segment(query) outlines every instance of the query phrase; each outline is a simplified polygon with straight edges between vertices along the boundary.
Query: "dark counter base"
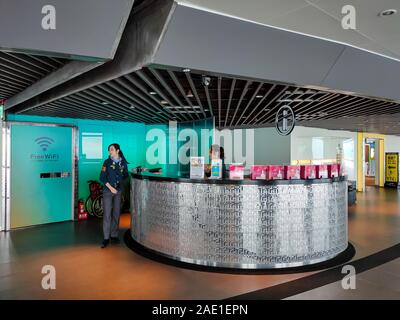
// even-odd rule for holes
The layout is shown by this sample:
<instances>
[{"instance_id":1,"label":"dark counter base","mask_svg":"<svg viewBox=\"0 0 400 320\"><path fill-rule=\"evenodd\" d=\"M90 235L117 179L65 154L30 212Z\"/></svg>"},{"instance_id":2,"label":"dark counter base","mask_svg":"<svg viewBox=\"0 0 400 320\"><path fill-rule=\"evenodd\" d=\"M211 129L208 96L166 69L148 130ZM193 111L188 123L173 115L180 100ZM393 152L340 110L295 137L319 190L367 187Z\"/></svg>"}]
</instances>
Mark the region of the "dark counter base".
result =
<instances>
[{"instance_id":1,"label":"dark counter base","mask_svg":"<svg viewBox=\"0 0 400 320\"><path fill-rule=\"evenodd\" d=\"M245 185L308 185L317 184L338 182L348 180L345 176L338 177L330 179L312 179L304 180L300 179L292 180L273 180L269 181L265 180L256 180L246 179L242 180L222 179L194 179L179 177L173 177L147 173L141 174L131 173L132 177L136 179L166 182L192 183L213 184L222 184Z\"/></svg>"},{"instance_id":2,"label":"dark counter base","mask_svg":"<svg viewBox=\"0 0 400 320\"><path fill-rule=\"evenodd\" d=\"M347 249L332 259L322 262L305 266L287 268L263 269L239 269L231 268L211 267L178 261L161 255L156 252L145 247L137 242L131 237L130 230L127 230L124 235L124 242L131 250L140 255L157 262L181 268L199 271L208 272L234 274L246 274L250 275L261 274L284 274L308 272L321 270L333 267L347 263L354 257L356 252L354 246L349 242Z\"/></svg>"}]
</instances>

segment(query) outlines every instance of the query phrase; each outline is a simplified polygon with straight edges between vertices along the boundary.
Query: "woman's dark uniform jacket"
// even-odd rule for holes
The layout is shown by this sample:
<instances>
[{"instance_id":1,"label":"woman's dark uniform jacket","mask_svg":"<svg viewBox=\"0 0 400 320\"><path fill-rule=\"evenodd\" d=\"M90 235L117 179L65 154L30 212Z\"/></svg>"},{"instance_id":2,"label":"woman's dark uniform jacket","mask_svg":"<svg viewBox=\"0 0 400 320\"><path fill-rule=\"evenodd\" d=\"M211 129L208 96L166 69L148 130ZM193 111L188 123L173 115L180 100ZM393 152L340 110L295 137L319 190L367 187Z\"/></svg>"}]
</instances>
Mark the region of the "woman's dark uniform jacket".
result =
<instances>
[{"instance_id":1,"label":"woman's dark uniform jacket","mask_svg":"<svg viewBox=\"0 0 400 320\"><path fill-rule=\"evenodd\" d=\"M122 189L122 183L125 178L128 177L128 170L126 161L122 158L119 163L113 161L110 157L104 161L101 172L100 177L100 181L104 184L104 189L110 190L105 186L107 182L113 187L119 191Z\"/></svg>"}]
</instances>

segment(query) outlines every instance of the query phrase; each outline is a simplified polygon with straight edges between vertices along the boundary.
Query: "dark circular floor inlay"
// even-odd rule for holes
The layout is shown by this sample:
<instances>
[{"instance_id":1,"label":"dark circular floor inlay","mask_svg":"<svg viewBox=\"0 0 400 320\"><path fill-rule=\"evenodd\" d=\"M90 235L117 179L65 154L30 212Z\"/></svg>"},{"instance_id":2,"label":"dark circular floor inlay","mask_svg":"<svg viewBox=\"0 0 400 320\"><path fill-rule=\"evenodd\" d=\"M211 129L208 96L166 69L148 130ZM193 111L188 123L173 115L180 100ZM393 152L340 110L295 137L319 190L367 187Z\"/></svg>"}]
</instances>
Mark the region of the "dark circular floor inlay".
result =
<instances>
[{"instance_id":1,"label":"dark circular floor inlay","mask_svg":"<svg viewBox=\"0 0 400 320\"><path fill-rule=\"evenodd\" d=\"M237 269L231 268L211 267L199 265L178 261L161 255L145 247L137 242L131 237L130 230L127 230L124 235L124 240L126 244L131 250L140 255L157 262L166 264L177 267L199 271L208 272L234 274L247 274L251 275L258 274L281 274L298 273L322 270L338 266L349 262L354 256L356 252L354 246L349 242L347 249L332 259L323 262L305 266L277 269Z\"/></svg>"}]
</instances>

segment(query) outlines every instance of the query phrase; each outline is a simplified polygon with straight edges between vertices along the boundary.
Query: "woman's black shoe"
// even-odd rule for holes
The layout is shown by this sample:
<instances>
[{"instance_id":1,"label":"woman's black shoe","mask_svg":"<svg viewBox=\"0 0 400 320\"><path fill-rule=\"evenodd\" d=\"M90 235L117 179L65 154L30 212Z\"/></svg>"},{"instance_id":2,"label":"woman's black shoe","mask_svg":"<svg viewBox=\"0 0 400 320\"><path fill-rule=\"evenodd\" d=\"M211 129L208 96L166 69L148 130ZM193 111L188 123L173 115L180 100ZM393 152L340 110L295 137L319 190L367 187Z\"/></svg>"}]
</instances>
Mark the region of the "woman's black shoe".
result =
<instances>
[{"instance_id":1,"label":"woman's black shoe","mask_svg":"<svg viewBox=\"0 0 400 320\"><path fill-rule=\"evenodd\" d=\"M106 240L103 240L101 248L106 248L108 245L110 241L111 240L106 239L108 240L104 239Z\"/></svg>"},{"instance_id":2,"label":"woman's black shoe","mask_svg":"<svg viewBox=\"0 0 400 320\"><path fill-rule=\"evenodd\" d=\"M117 237L111 237L111 242L117 244L121 243L120 242L120 239Z\"/></svg>"}]
</instances>

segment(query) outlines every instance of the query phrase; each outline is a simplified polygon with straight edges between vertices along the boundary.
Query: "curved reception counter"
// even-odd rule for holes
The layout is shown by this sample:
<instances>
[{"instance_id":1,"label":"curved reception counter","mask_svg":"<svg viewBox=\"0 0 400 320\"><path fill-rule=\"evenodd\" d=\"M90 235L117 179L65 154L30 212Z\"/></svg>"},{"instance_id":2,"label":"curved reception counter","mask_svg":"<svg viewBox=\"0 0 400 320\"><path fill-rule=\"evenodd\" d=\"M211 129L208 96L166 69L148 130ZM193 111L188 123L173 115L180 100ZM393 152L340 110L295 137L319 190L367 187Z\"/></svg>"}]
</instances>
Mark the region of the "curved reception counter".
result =
<instances>
[{"instance_id":1,"label":"curved reception counter","mask_svg":"<svg viewBox=\"0 0 400 320\"><path fill-rule=\"evenodd\" d=\"M307 180L276 180L272 181L258 180L197 180L146 173L132 174L131 189L132 218L131 233L133 240L153 252L179 261L201 265L227 268L260 269L296 267L318 263L334 258L348 247L347 182L344 177L329 179Z\"/></svg>"}]
</instances>

